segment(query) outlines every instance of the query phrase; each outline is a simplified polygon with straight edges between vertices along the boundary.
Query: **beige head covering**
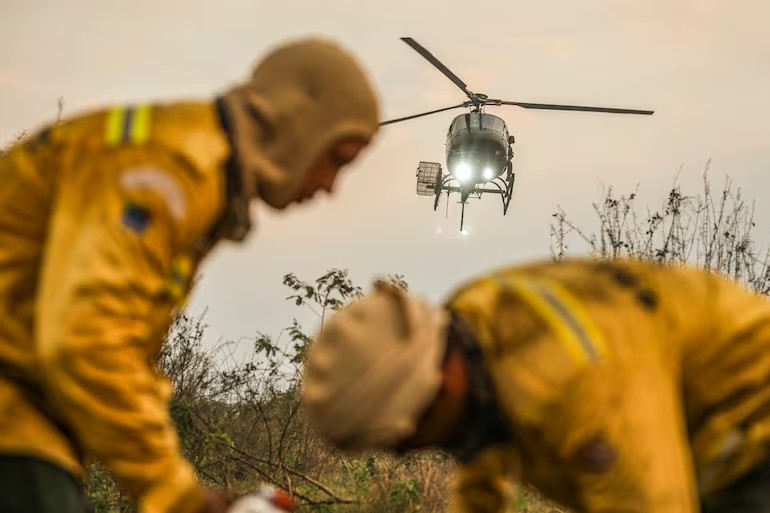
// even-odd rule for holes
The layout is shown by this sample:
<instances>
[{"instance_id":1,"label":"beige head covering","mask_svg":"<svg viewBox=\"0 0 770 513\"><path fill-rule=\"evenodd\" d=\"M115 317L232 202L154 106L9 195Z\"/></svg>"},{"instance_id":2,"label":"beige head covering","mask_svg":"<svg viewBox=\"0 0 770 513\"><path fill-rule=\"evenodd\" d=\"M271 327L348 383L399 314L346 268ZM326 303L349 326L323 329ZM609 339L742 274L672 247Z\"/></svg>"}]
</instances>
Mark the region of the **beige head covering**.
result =
<instances>
[{"instance_id":1,"label":"beige head covering","mask_svg":"<svg viewBox=\"0 0 770 513\"><path fill-rule=\"evenodd\" d=\"M361 450L393 447L414 433L419 419L435 397L441 384L441 366L445 345L445 332L448 320L446 312L420 299L412 298L396 287L378 283L372 294L346 307L330 319L312 344L307 355L304 382L304 403L308 417L320 433L340 448L351 450Z\"/></svg>"},{"instance_id":2,"label":"beige head covering","mask_svg":"<svg viewBox=\"0 0 770 513\"><path fill-rule=\"evenodd\" d=\"M243 171L244 188L249 196L259 196L274 208L282 208L294 199L304 177L323 151L340 139L355 138L370 141L379 129L378 102L374 90L365 73L352 56L337 44L321 38L307 38L277 47L257 65L250 80L230 90L223 95L234 126L235 149Z\"/></svg>"}]
</instances>

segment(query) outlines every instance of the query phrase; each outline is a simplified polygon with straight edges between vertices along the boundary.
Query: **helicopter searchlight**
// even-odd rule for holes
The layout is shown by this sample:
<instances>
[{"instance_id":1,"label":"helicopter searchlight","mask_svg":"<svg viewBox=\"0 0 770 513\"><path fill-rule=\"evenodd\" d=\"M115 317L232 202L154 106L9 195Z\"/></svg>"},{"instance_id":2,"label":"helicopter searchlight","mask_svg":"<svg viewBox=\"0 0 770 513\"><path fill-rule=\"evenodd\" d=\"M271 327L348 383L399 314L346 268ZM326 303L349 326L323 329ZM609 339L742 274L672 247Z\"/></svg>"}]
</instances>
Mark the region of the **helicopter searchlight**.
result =
<instances>
[{"instance_id":1,"label":"helicopter searchlight","mask_svg":"<svg viewBox=\"0 0 770 513\"><path fill-rule=\"evenodd\" d=\"M509 133L506 123L502 118L485 112L487 106L515 106L527 109L591 112L621 114L652 115L655 111L615 108L517 102L491 99L485 94L470 92L467 85L427 50L411 38L400 38L408 45L440 71L466 95L468 100L456 105L418 114L381 122L381 126L413 119L459 108L470 108L470 112L455 117L450 124L446 138L445 161L451 173L445 174L440 163L420 161L417 170L417 194L423 196L434 196L434 212L438 206L442 192L447 193L447 209L449 193L460 192L462 208L460 227L461 233L463 229L465 203L471 196L480 198L483 193L498 194L502 197L503 215L506 215L511 200L515 176L513 169L513 152L514 136ZM452 185L454 181L460 185Z\"/></svg>"},{"instance_id":2,"label":"helicopter searchlight","mask_svg":"<svg viewBox=\"0 0 770 513\"><path fill-rule=\"evenodd\" d=\"M468 163L463 162L458 165L454 174L458 181L462 183L466 183L471 179L472 173L472 169Z\"/></svg>"}]
</instances>

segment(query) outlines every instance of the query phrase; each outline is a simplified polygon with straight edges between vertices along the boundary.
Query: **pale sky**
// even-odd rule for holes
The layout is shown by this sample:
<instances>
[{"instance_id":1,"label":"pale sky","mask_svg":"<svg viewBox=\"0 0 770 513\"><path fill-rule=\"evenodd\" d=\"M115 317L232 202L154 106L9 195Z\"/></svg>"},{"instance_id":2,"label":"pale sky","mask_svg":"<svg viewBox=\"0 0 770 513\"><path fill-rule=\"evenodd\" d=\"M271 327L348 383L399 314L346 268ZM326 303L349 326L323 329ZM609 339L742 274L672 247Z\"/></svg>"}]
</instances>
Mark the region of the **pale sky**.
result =
<instances>
[{"instance_id":1,"label":"pale sky","mask_svg":"<svg viewBox=\"0 0 770 513\"><path fill-rule=\"evenodd\" d=\"M331 36L354 51L364 62L379 92L385 120L460 103L465 95L398 38L409 35L428 48L475 91L514 101L614 106L657 110L653 117L525 110L511 106L488 109L504 118L515 137L516 196L504 218L499 197L485 196L466 207L467 237L458 235L460 207L454 194L446 219L444 198L434 213L431 199L415 195L415 171L419 160L443 162L446 129L460 109L384 128L372 149L339 180L337 196L279 214L258 206L255 232L244 245L223 244L205 263L189 309L195 314L208 307L209 339L251 337L257 330L275 335L296 316L314 327L315 321L284 300L289 291L280 282L287 271L310 281L332 267L348 268L357 283L365 287L376 274L403 273L413 289L439 300L460 282L494 266L548 256L551 215L559 204L587 228L595 226L591 202L599 199L602 184L628 193L640 182L640 199L658 205L681 165L684 169L680 182L697 188L706 160L711 157L714 182L719 187L726 172L744 189L747 200L758 200L758 227L765 235L770 208L761 202L770 180L770 35L766 28L770 7L764 0L489 1L478 3L443 0L368 2L344 0L266 2L239 0L138 0L120 3L91 0L3 0L0 4L0 145L52 118L59 96L65 100L65 115L112 102L211 96L242 76L269 47L289 37L314 34Z\"/></svg>"}]
</instances>

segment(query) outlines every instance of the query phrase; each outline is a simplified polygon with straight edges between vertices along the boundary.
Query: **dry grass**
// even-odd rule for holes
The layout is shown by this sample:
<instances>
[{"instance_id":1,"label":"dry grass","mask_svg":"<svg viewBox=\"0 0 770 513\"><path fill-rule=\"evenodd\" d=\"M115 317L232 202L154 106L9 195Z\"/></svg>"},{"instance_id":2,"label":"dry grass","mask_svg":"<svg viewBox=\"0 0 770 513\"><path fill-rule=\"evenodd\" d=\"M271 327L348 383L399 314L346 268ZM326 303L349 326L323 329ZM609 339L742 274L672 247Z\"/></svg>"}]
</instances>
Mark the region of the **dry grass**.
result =
<instances>
[{"instance_id":1,"label":"dry grass","mask_svg":"<svg viewBox=\"0 0 770 513\"><path fill-rule=\"evenodd\" d=\"M445 513L453 511L450 493L454 483L454 462L443 454L426 452L402 460L386 454L365 455L359 458L343 458L327 448L317 448L321 450L309 458L322 463L311 473L312 477L346 500L350 500L351 504L299 504L298 513ZM91 471L90 485L88 491L97 512L102 513L136 513L133 505L118 490L108 474L102 467L95 465ZM523 513L569 513L566 509L545 498L534 489L526 485L521 488L515 511ZM262 486L269 483L257 473L246 472L228 480L231 487L241 494L250 493ZM302 494L310 494L312 487L295 480L293 491Z\"/></svg>"},{"instance_id":2,"label":"dry grass","mask_svg":"<svg viewBox=\"0 0 770 513\"><path fill-rule=\"evenodd\" d=\"M343 459L328 467L321 477L325 483L349 496L354 497L357 503L352 505L340 505L334 508L338 512L375 513L406 513L410 512L433 513L445 513L453 510L450 492L453 486L455 464L451 458L441 453L424 452L405 459L379 454L366 456L356 459ZM564 508L545 498L533 488L525 485L521 491L516 510L523 513L546 513L567 512Z\"/></svg>"}]
</instances>

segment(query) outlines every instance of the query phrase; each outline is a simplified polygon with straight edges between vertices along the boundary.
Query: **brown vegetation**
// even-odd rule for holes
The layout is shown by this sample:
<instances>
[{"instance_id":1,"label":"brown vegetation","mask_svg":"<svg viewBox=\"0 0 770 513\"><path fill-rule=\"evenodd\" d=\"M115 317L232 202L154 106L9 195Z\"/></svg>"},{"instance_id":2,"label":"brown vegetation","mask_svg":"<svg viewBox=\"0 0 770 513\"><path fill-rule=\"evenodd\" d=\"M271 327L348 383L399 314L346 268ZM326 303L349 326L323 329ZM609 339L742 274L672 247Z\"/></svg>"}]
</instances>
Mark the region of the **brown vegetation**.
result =
<instances>
[{"instance_id":1,"label":"brown vegetation","mask_svg":"<svg viewBox=\"0 0 770 513\"><path fill-rule=\"evenodd\" d=\"M569 235L575 235L586 246L589 254L598 259L629 257L673 265L692 264L731 277L760 294L767 295L770 291L770 249L761 250L757 245L755 236L754 205L746 202L740 189L735 190L728 176L721 192L715 195L711 188L708 165L703 174L703 193L696 195L684 195L679 185L672 188L660 209L641 215L636 208L636 192L617 198L610 187L601 202L592 204L599 220L599 230L590 235L570 222L565 212L560 208L553 215L555 222L551 226L552 247L551 254L555 262L567 255Z\"/></svg>"}]
</instances>

